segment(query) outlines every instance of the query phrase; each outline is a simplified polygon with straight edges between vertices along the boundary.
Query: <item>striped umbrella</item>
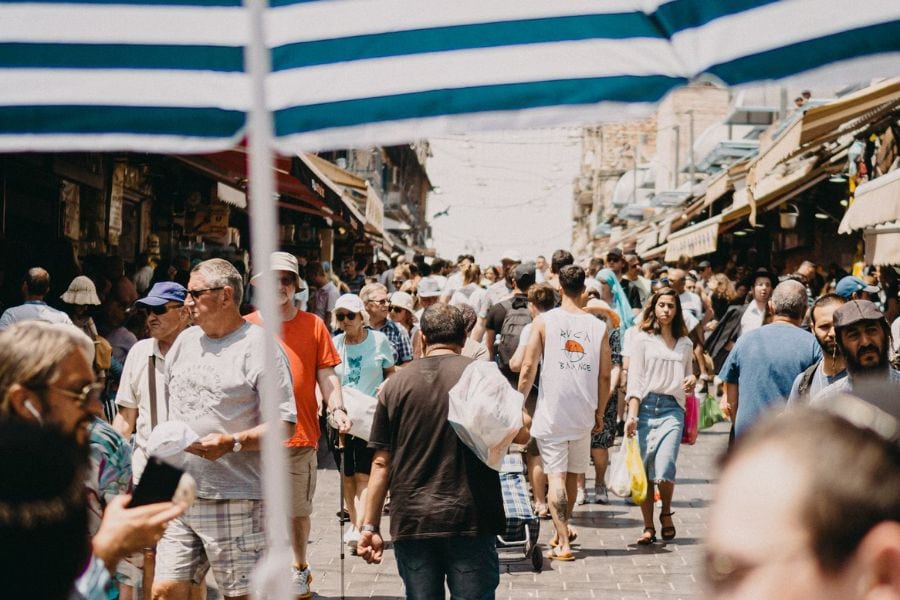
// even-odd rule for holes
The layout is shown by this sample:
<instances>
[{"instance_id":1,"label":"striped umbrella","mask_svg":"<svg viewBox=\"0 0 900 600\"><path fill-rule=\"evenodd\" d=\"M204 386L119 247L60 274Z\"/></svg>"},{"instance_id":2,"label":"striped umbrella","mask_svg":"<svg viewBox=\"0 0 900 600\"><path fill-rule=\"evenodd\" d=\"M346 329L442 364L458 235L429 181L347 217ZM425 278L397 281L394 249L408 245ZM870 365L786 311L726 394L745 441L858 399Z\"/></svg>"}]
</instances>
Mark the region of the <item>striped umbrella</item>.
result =
<instances>
[{"instance_id":1,"label":"striped umbrella","mask_svg":"<svg viewBox=\"0 0 900 600\"><path fill-rule=\"evenodd\" d=\"M273 112L277 147L284 152L398 142L453 130L536 126L564 122L593 122L646 112L672 88L704 74L731 85L789 76L837 62L856 61L849 70L830 69L856 80L900 71L900 4L894 0L871 0L863 9L851 9L842 0L669 0L519 0L512 2L473 0L273 0L262 22L272 70L266 78L266 106ZM148 0L4 1L0 29L0 150L134 150L197 152L230 148L243 135L254 92L244 67L244 49L251 37L247 15L239 0Z\"/></svg>"}]
</instances>

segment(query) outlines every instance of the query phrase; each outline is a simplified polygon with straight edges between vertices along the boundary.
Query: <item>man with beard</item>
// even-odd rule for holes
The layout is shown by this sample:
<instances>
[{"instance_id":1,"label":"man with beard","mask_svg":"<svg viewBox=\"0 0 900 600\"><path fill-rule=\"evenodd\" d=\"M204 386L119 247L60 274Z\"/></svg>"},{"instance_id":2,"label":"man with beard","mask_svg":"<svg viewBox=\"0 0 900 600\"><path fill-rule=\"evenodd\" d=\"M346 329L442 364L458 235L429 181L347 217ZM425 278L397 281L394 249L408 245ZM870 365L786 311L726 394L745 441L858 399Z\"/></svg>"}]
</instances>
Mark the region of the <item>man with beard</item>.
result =
<instances>
[{"instance_id":1,"label":"man with beard","mask_svg":"<svg viewBox=\"0 0 900 600\"><path fill-rule=\"evenodd\" d=\"M86 457L94 420L102 413L98 395L103 386L95 382L92 364L94 351L93 342L74 326L26 320L0 333L0 421L12 424L28 422L56 430L75 441ZM91 561L75 586L74 598L96 598L97 594L114 591L111 579L120 560L159 539L169 521L182 513L185 507L169 502L159 503L133 508L126 508L130 496L121 495L109 499L91 539ZM27 476L20 481L4 480L4 485L11 488L23 487L23 498L35 490L25 491L30 483ZM80 486L71 497L59 500L85 504L87 490ZM81 539L59 540L58 547L79 544ZM5 581L3 590L15 597L26 597L11 592L13 588ZM24 474L33 465L21 463L20 468ZM87 483L97 475L94 470L86 474Z\"/></svg>"},{"instance_id":2,"label":"man with beard","mask_svg":"<svg viewBox=\"0 0 900 600\"><path fill-rule=\"evenodd\" d=\"M830 396L840 393L847 393L861 396L868 400L870 395L874 393L883 398L897 398L886 387L890 386L895 392L900 383L900 371L891 368L888 358L890 342L890 333L889 326L882 313L869 300L851 300L834 312L834 325L836 342L845 359L848 372L848 376L825 387L813 399L813 404L821 402Z\"/></svg>"},{"instance_id":3,"label":"man with beard","mask_svg":"<svg viewBox=\"0 0 900 600\"><path fill-rule=\"evenodd\" d=\"M823 356L822 360L808 368L795 379L788 402L792 404L799 402L808 402L809 398L816 396L823 388L847 376L846 365L843 354L838 350L834 328L834 313L838 308L846 303L845 299L835 294L827 294L817 299L810 310L810 322L812 331L823 351Z\"/></svg>"}]
</instances>

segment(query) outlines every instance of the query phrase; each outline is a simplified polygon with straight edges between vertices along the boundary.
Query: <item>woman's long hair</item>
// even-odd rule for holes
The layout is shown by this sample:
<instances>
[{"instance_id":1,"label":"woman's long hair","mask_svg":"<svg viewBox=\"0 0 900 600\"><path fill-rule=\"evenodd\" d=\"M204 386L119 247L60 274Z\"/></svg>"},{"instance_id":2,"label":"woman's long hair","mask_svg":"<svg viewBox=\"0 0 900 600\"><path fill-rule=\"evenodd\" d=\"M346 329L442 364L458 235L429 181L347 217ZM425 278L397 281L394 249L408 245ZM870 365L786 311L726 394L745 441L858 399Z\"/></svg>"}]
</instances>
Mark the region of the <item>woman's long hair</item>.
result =
<instances>
[{"instance_id":1,"label":"woman's long hair","mask_svg":"<svg viewBox=\"0 0 900 600\"><path fill-rule=\"evenodd\" d=\"M675 308L675 314L671 323L673 336L677 339L688 336L688 332L683 315L679 295L675 290L669 287L663 287L654 293L644 309L640 329L646 332L658 335L662 333L661 327L655 315L655 308L657 303L662 296L670 296L674 298Z\"/></svg>"}]
</instances>

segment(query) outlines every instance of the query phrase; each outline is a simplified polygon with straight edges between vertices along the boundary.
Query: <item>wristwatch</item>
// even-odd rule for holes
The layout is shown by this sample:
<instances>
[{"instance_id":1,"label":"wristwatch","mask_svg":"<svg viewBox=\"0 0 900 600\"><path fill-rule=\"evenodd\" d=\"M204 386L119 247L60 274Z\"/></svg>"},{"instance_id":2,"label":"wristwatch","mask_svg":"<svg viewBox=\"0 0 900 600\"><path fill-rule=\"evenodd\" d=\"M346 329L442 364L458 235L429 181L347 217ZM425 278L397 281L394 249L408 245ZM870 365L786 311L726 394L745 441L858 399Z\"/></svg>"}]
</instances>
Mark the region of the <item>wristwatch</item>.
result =
<instances>
[{"instance_id":1,"label":"wristwatch","mask_svg":"<svg viewBox=\"0 0 900 600\"><path fill-rule=\"evenodd\" d=\"M233 442L232 452L236 453L241 451L242 449L242 444L239 439L237 435L232 435L233 440L234 444Z\"/></svg>"},{"instance_id":2,"label":"wristwatch","mask_svg":"<svg viewBox=\"0 0 900 600\"><path fill-rule=\"evenodd\" d=\"M363 524L360 528L360 532L380 533L380 526L376 525L367 524Z\"/></svg>"}]
</instances>

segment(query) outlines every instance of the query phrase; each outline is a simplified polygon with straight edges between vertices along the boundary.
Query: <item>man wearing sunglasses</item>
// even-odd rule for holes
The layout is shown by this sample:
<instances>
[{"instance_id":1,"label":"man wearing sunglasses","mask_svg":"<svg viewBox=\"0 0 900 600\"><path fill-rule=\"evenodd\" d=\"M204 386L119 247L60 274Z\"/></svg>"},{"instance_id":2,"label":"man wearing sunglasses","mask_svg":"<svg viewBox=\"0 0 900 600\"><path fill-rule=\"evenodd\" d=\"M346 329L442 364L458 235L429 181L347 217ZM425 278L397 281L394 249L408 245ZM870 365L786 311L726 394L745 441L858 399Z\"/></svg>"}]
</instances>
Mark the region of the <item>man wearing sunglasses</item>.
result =
<instances>
[{"instance_id":1,"label":"man wearing sunglasses","mask_svg":"<svg viewBox=\"0 0 900 600\"><path fill-rule=\"evenodd\" d=\"M341 362L325 323L314 314L298 310L292 301L300 278L298 261L293 255L285 252L273 252L270 258L270 269L274 272L282 326L281 345L287 356L293 380L293 394L297 415L293 436L287 441L290 479L292 492L291 512L293 531L292 539L294 558L292 573L292 592L299 598L311 598L310 584L312 579L307 560L307 545L310 532L317 473L317 447L320 434L316 385L320 388L328 412L340 427L341 434L349 431L350 423L344 408L340 382L333 368ZM259 325L264 321L258 311L245 316L246 321ZM262 281L258 275L251 279L251 284L257 285ZM319 264L318 271L324 280L324 273Z\"/></svg>"},{"instance_id":2,"label":"man wearing sunglasses","mask_svg":"<svg viewBox=\"0 0 900 600\"><path fill-rule=\"evenodd\" d=\"M139 481L148 458L146 448L151 431L157 424L168 420L168 402L166 397L165 380L166 355L180 333L188 327L190 318L183 304L188 290L178 283L169 281L156 283L146 296L135 303L134 307L147 312L147 326L151 337L137 342L130 351L126 359L116 399L119 410L113 422L114 427L127 439L134 433L133 477L135 482Z\"/></svg>"},{"instance_id":3,"label":"man wearing sunglasses","mask_svg":"<svg viewBox=\"0 0 900 600\"><path fill-rule=\"evenodd\" d=\"M176 339L166 357L166 389L169 401L169 420L186 422L201 439L187 448L181 462L197 483L197 501L183 516L173 521L158 545L153 598L160 600L187 599L192 581L202 577L210 567L225 598L249 598L251 572L265 548L264 513L259 450L267 426L262 420L261 373L272 373L277 382L276 396L264 399L279 406L282 421L296 421L290 370L283 352L278 350L273 364L267 364L267 332L243 319L238 309L243 295L243 279L235 267L226 260L215 258L200 262L190 273L185 304L196 327L185 330Z\"/></svg>"},{"instance_id":4,"label":"man wearing sunglasses","mask_svg":"<svg viewBox=\"0 0 900 600\"><path fill-rule=\"evenodd\" d=\"M379 283L371 283L362 288L359 295L364 304L369 317L369 327L386 335L393 348L395 365L399 366L413 360L412 345L408 333L394 321L388 319L390 307L389 297L387 288Z\"/></svg>"}]
</instances>

